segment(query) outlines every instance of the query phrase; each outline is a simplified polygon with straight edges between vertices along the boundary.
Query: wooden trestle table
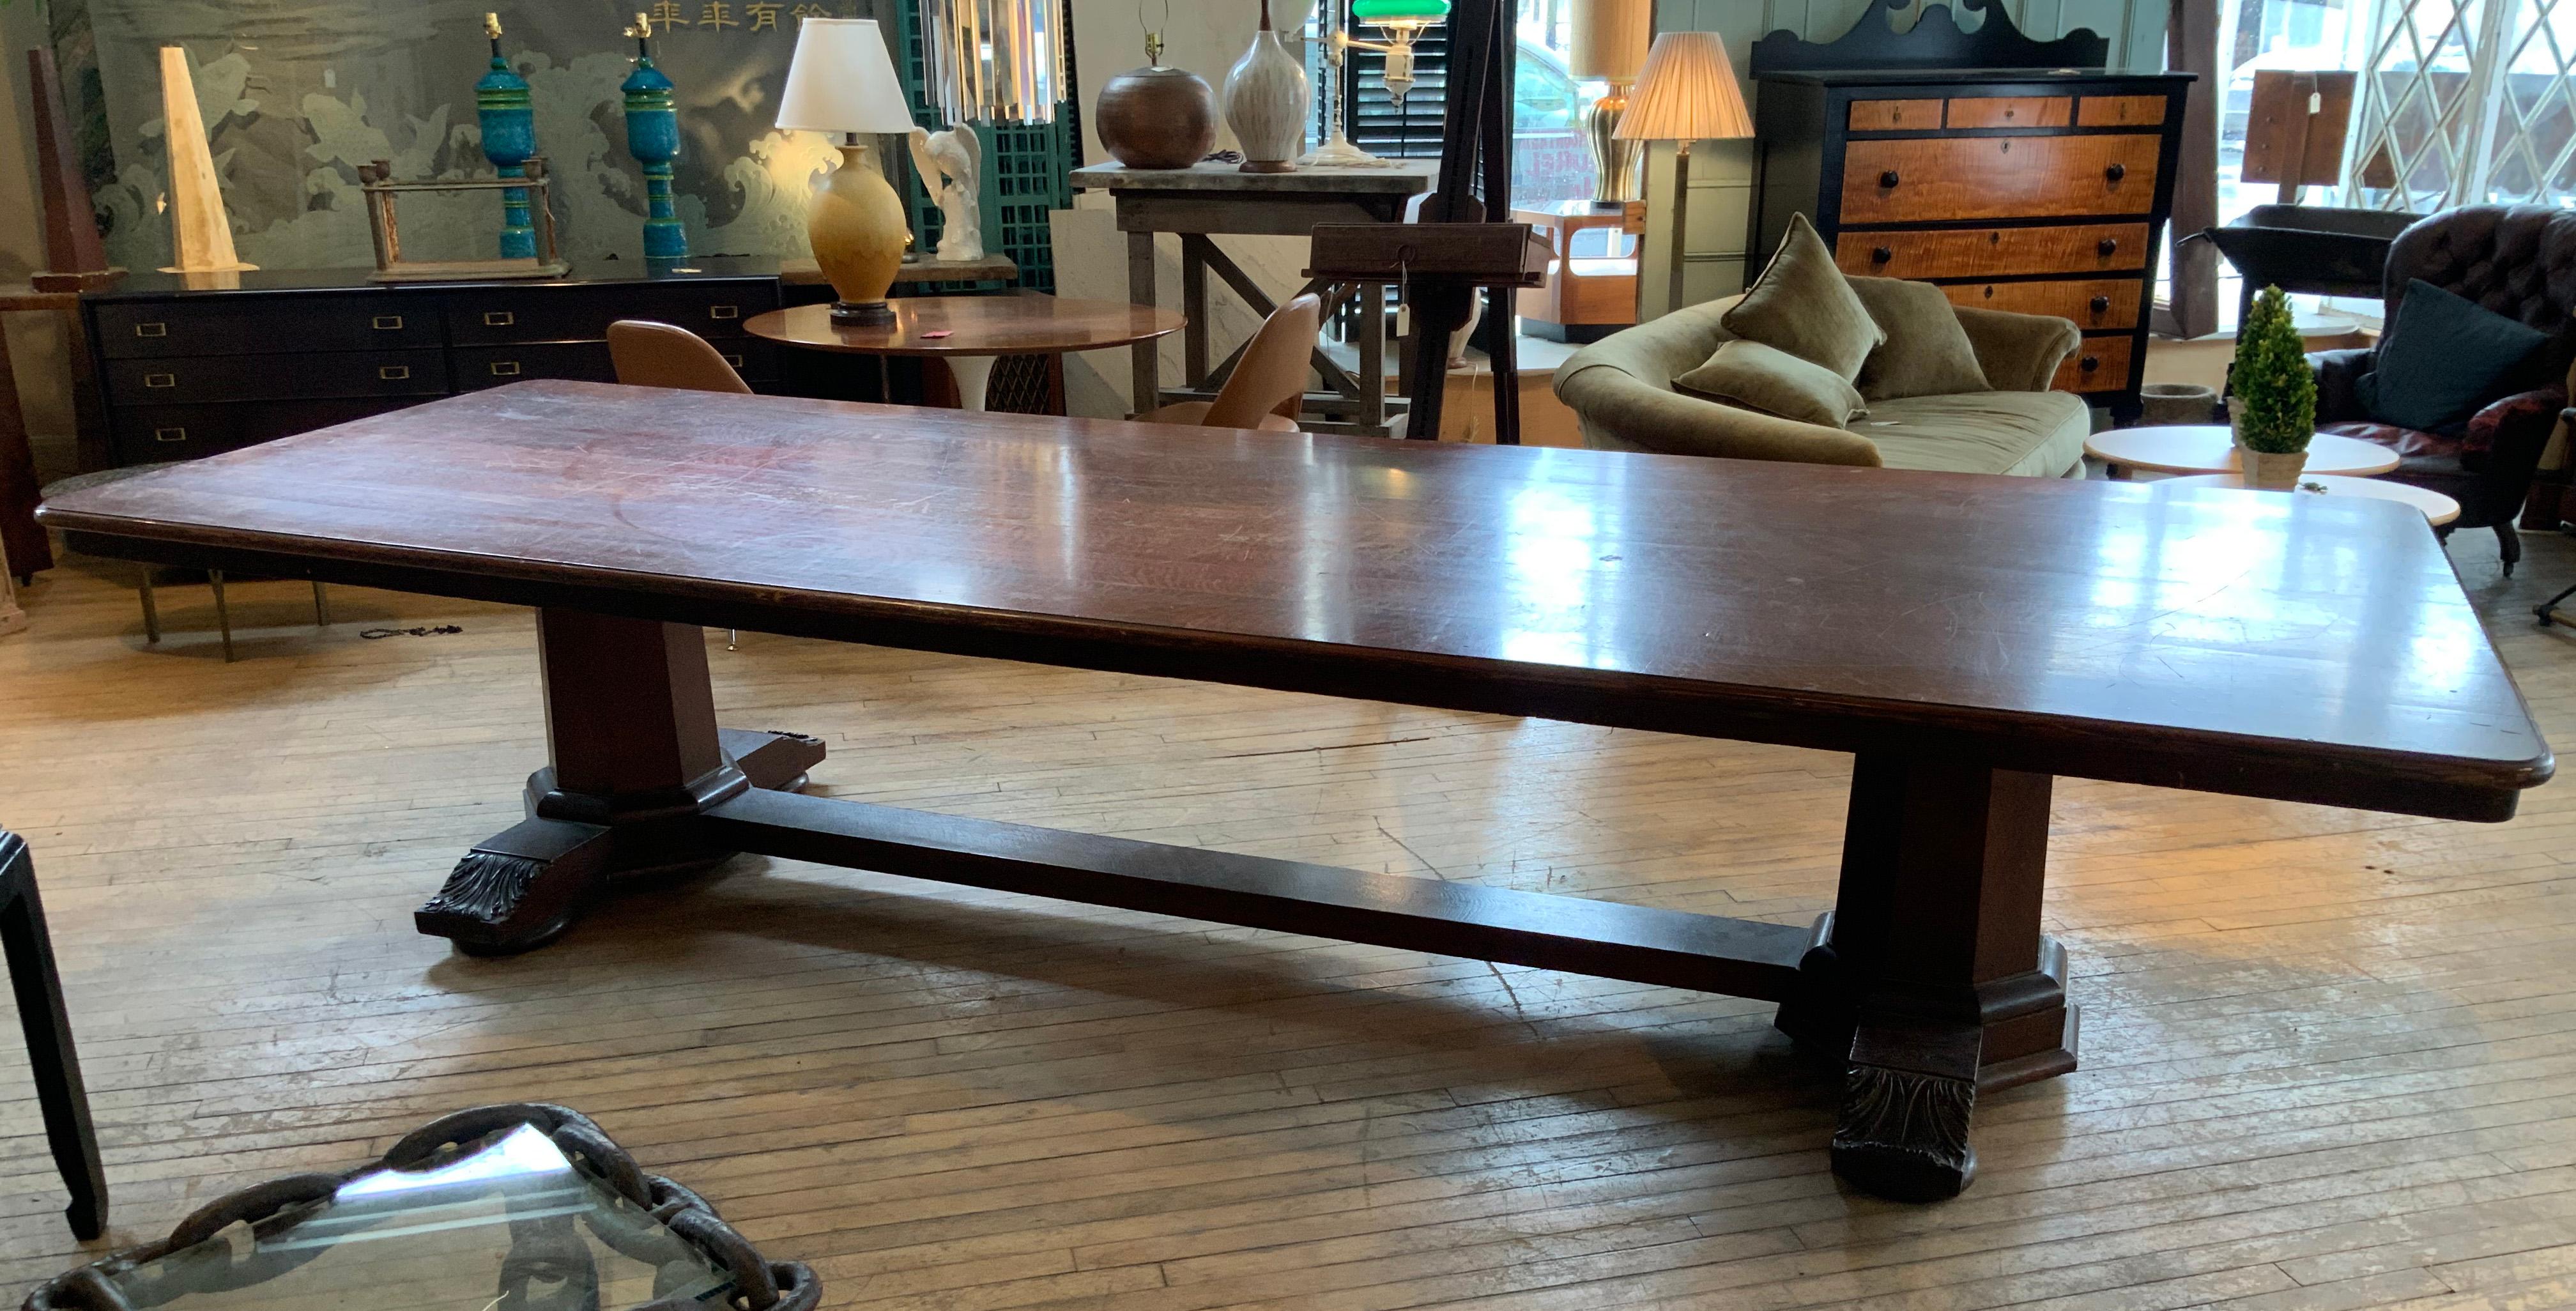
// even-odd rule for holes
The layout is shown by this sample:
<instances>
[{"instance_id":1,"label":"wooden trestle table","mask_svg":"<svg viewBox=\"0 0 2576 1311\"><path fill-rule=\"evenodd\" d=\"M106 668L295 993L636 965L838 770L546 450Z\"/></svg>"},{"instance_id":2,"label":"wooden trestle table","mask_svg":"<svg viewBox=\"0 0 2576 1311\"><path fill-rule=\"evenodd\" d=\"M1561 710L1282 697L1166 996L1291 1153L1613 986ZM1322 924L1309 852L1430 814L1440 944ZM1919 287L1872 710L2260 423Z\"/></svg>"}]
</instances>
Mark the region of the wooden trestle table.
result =
<instances>
[{"instance_id":1,"label":"wooden trestle table","mask_svg":"<svg viewBox=\"0 0 2576 1311\"><path fill-rule=\"evenodd\" d=\"M2554 761L2419 512L2382 501L2157 492L2145 486L1209 430L530 381L203 459L48 503L42 515L87 553L536 606L551 759L527 784L527 820L475 848L416 918L470 952L522 951L551 939L614 877L750 853L1781 1002L1778 1027L1848 1067L1831 1157L1846 1179L1893 1198L1947 1197L1973 1173L1967 1123L1977 1093L2072 1071L2078 1034L2062 949L2040 930L2052 776L2061 775L2477 821L2504 821ZM1097 837L797 794L824 745L807 737L717 727L701 625L1850 752L1856 756L1836 908L1811 926L1758 922Z\"/></svg>"}]
</instances>

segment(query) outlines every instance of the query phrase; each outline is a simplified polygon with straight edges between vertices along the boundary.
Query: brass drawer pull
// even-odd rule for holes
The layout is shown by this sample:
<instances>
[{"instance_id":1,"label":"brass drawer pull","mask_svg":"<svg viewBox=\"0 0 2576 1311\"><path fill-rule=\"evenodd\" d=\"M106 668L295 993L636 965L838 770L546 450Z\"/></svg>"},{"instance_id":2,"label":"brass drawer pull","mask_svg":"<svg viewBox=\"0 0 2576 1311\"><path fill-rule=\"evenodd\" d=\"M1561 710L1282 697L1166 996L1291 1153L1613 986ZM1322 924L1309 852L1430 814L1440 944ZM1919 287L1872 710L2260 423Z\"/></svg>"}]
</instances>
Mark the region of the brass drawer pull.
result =
<instances>
[{"instance_id":1,"label":"brass drawer pull","mask_svg":"<svg viewBox=\"0 0 2576 1311\"><path fill-rule=\"evenodd\" d=\"M177 380L174 374L166 373L146 374L141 381L146 388L161 389L175 387Z\"/></svg>"},{"instance_id":2,"label":"brass drawer pull","mask_svg":"<svg viewBox=\"0 0 2576 1311\"><path fill-rule=\"evenodd\" d=\"M482 321L485 326L502 327L512 326L516 323L513 311L488 311L483 314Z\"/></svg>"},{"instance_id":3,"label":"brass drawer pull","mask_svg":"<svg viewBox=\"0 0 2576 1311\"><path fill-rule=\"evenodd\" d=\"M488 367L490 375L503 377L518 376L521 372L521 366L519 362L514 360L506 361L492 361Z\"/></svg>"},{"instance_id":4,"label":"brass drawer pull","mask_svg":"<svg viewBox=\"0 0 2576 1311\"><path fill-rule=\"evenodd\" d=\"M167 336L167 324L162 322L137 323L134 328L134 335L140 338L162 338Z\"/></svg>"},{"instance_id":5,"label":"brass drawer pull","mask_svg":"<svg viewBox=\"0 0 2576 1311\"><path fill-rule=\"evenodd\" d=\"M393 365L379 367L378 376L380 380L395 381L408 380L412 374L409 366Z\"/></svg>"},{"instance_id":6,"label":"brass drawer pull","mask_svg":"<svg viewBox=\"0 0 2576 1311\"><path fill-rule=\"evenodd\" d=\"M158 427L153 430L154 441L161 443L180 443L186 440L187 435L185 427Z\"/></svg>"},{"instance_id":7,"label":"brass drawer pull","mask_svg":"<svg viewBox=\"0 0 2576 1311\"><path fill-rule=\"evenodd\" d=\"M2013 119L2016 113L2016 109L2008 107L2003 112L2003 117L2008 120Z\"/></svg>"},{"instance_id":8,"label":"brass drawer pull","mask_svg":"<svg viewBox=\"0 0 2576 1311\"><path fill-rule=\"evenodd\" d=\"M404 322L401 315L379 315L372 318L371 326L374 330L387 331L398 331L402 329Z\"/></svg>"},{"instance_id":9,"label":"brass drawer pull","mask_svg":"<svg viewBox=\"0 0 2576 1311\"><path fill-rule=\"evenodd\" d=\"M731 320L740 318L740 309L738 305L724 304L709 306L709 315L712 320Z\"/></svg>"}]
</instances>

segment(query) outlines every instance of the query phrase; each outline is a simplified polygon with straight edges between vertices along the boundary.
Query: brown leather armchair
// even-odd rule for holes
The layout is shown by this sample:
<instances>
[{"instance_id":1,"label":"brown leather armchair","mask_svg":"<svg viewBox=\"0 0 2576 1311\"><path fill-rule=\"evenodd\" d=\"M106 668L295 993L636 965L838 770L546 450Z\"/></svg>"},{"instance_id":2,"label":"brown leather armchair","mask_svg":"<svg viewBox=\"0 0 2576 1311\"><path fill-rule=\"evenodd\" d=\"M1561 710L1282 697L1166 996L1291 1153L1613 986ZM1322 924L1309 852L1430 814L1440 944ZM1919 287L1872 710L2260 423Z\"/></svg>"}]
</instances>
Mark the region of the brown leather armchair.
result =
<instances>
[{"instance_id":1,"label":"brown leather armchair","mask_svg":"<svg viewBox=\"0 0 2576 1311\"><path fill-rule=\"evenodd\" d=\"M2388 478L2442 492L2461 503L2463 513L2452 527L2488 527L2497 532L2507 575L2522 555L2514 523L2529 492L2539 460L2568 401L2565 381L2576 356L2576 211L2537 205L2480 205L2445 211L2415 223L2395 238L2382 285L2387 321L2392 323L2410 279L2421 279L2553 335L2529 379L2531 389L2495 402L2476 414L2460 432L2429 433L2372 422L2354 391L2359 378L2376 367L2375 348L2326 352L2308 357L2318 370L2319 431L2386 444L2398 453L2401 466Z\"/></svg>"}]
</instances>

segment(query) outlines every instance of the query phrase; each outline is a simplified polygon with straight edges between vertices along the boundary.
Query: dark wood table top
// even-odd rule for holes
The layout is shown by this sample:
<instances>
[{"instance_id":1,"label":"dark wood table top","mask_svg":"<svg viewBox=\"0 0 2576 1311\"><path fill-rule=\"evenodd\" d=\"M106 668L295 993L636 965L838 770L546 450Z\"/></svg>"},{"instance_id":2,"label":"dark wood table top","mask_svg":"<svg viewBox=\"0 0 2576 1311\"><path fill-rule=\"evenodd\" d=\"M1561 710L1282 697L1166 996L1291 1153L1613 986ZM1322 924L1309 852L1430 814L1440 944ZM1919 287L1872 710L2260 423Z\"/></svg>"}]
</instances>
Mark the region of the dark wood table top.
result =
<instances>
[{"instance_id":1,"label":"dark wood table top","mask_svg":"<svg viewBox=\"0 0 2576 1311\"><path fill-rule=\"evenodd\" d=\"M896 356L953 356L1066 353L1125 346L1176 332L1187 324L1181 313L1154 307L1026 293L1013 295L909 297L890 300L896 322L886 326L834 325L828 305L816 304L765 312L745 322L749 334L804 348Z\"/></svg>"},{"instance_id":2,"label":"dark wood table top","mask_svg":"<svg viewBox=\"0 0 2576 1311\"><path fill-rule=\"evenodd\" d=\"M48 503L44 517L90 550L602 612L1830 749L1951 757L2006 768L2463 818L2500 819L2553 769L2550 753L2419 512L2386 502L1595 452L1256 433L547 382L464 395L171 468Z\"/></svg>"}]
</instances>

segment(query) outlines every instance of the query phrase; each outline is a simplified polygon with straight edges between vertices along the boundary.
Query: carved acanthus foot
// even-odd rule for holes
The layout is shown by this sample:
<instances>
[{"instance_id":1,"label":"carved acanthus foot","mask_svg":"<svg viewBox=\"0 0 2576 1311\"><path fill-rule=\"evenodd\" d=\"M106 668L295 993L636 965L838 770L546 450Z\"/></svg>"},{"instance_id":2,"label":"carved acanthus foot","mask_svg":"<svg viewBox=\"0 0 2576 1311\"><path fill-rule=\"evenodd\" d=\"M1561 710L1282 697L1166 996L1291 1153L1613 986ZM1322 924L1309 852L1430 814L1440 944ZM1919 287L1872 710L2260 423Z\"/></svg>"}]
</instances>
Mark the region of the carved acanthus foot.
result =
<instances>
[{"instance_id":1,"label":"carved acanthus foot","mask_svg":"<svg viewBox=\"0 0 2576 1311\"><path fill-rule=\"evenodd\" d=\"M827 750L821 738L799 733L725 729L720 730L720 742L755 788L792 792L801 790L807 782L807 771L824 759Z\"/></svg>"},{"instance_id":2,"label":"carved acanthus foot","mask_svg":"<svg viewBox=\"0 0 2576 1311\"><path fill-rule=\"evenodd\" d=\"M1919 1202L1956 1197L1973 1177L1977 1158L1967 1136L1976 1093L1976 1081L1880 1067L1854 1065L1847 1071L1844 1104L1830 1145L1834 1172L1865 1190L1893 1200Z\"/></svg>"},{"instance_id":3,"label":"carved acanthus foot","mask_svg":"<svg viewBox=\"0 0 2576 1311\"><path fill-rule=\"evenodd\" d=\"M1852 1037L1843 1101L1830 1149L1835 1173L1871 1193L1898 1201L1927 1202L1955 1197L1973 1179L1977 1160L1968 1139L1983 1049L1983 1031L1974 1021L1946 1021L1866 1006Z\"/></svg>"},{"instance_id":4,"label":"carved acanthus foot","mask_svg":"<svg viewBox=\"0 0 2576 1311\"><path fill-rule=\"evenodd\" d=\"M513 954L545 945L569 927L589 893L605 875L610 845L609 831L599 826L532 818L477 847L458 863L439 892L415 912L415 927L425 935L448 937L460 949L474 955Z\"/></svg>"}]
</instances>

